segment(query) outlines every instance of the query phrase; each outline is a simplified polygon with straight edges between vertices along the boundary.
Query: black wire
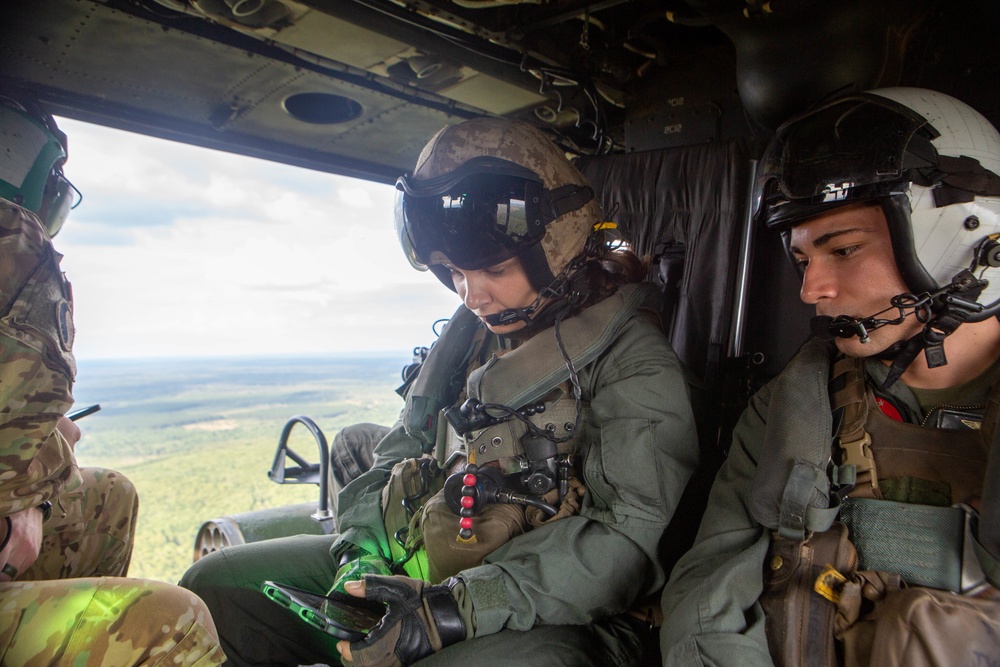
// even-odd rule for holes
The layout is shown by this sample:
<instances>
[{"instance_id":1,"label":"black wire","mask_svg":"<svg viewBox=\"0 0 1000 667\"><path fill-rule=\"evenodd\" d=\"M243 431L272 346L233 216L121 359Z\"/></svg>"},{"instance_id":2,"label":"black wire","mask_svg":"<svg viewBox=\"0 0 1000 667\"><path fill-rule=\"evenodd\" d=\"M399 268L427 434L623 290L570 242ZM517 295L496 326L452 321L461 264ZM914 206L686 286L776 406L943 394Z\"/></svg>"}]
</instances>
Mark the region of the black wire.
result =
<instances>
[{"instance_id":1,"label":"black wire","mask_svg":"<svg viewBox=\"0 0 1000 667\"><path fill-rule=\"evenodd\" d=\"M573 429L565 438L559 441L564 441L569 439L575 435L580 424L582 411L581 409L582 393L582 389L577 372L571 358L568 354L561 336L560 329L561 322L569 311L568 308L557 315L554 326L554 333L559 350L563 358L570 375L570 381L573 388L573 392L575 401L575 417Z\"/></svg>"},{"instance_id":2,"label":"black wire","mask_svg":"<svg viewBox=\"0 0 1000 667\"><path fill-rule=\"evenodd\" d=\"M359 4L415 28L429 32L457 47L499 63L510 66L518 67L521 71L531 73L532 69L545 75L540 78L540 94L547 95L545 77L554 77L573 82L575 87L583 92L594 108L595 120L585 120L596 128L592 139L598 143L594 153L601 154L605 152L607 134L605 129L599 103L586 84L582 83L580 74L567 69L543 64L538 58L529 55L526 49L519 47L521 57L517 60L507 59L481 49L480 45L464 38L442 30L434 24L431 19L419 20L404 16L363 0L353 0ZM529 67L526 62L529 57L539 64L535 67ZM514 51L515 46L501 45ZM559 94L560 105L563 97Z\"/></svg>"},{"instance_id":3,"label":"black wire","mask_svg":"<svg viewBox=\"0 0 1000 667\"><path fill-rule=\"evenodd\" d=\"M419 20L388 10L383 7L365 0L353 0L358 4L387 16L394 20L431 33L457 46L480 56L508 65L519 66L522 61L512 61L483 51L475 44L461 37L444 31L435 25L432 19ZM504 48L513 48L501 45Z\"/></svg>"}]
</instances>

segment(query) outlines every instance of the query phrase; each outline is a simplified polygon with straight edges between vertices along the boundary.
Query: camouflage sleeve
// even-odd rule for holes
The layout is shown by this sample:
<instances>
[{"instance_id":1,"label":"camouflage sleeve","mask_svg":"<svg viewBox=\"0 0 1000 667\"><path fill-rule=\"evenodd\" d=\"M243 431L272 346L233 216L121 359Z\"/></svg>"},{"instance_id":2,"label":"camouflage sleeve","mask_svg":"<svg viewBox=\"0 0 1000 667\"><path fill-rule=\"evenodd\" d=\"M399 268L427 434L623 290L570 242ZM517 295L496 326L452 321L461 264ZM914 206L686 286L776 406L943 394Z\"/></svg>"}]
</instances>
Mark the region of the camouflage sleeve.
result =
<instances>
[{"instance_id":1,"label":"camouflage sleeve","mask_svg":"<svg viewBox=\"0 0 1000 667\"><path fill-rule=\"evenodd\" d=\"M56 253L41 224L34 215L11 203L0 199L0 515L9 515L38 504L78 485L80 477L71 446L54 427L72 404L72 385L75 374L73 351L72 297L69 284L59 269L60 254Z\"/></svg>"}]
</instances>

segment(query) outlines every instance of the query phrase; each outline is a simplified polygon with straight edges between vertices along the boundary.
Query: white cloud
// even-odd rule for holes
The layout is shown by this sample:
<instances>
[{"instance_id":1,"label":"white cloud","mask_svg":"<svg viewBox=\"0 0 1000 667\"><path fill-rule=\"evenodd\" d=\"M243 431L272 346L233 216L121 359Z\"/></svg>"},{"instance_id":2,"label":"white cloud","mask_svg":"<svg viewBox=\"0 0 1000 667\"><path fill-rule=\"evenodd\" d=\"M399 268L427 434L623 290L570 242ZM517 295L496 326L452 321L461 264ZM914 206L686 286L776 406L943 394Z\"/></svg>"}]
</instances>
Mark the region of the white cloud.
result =
<instances>
[{"instance_id":1,"label":"white cloud","mask_svg":"<svg viewBox=\"0 0 1000 667\"><path fill-rule=\"evenodd\" d=\"M78 335L75 350L80 358L381 351L404 352L432 341L431 321L452 313L459 300L430 274L415 272L404 259L392 228L393 187L178 144L61 119L60 124L70 137L71 157L66 172L85 196L55 243L65 257L63 266L74 286Z\"/></svg>"}]
</instances>

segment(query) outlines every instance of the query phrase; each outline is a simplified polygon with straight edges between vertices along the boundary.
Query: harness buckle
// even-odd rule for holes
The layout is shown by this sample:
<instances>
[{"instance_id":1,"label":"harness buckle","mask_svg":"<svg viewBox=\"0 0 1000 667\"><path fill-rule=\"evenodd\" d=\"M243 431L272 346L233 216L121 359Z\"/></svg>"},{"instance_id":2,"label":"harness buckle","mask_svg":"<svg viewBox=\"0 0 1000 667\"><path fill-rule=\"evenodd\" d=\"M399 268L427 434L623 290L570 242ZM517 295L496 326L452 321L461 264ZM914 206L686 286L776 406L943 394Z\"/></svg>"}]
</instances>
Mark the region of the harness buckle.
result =
<instances>
[{"instance_id":1,"label":"harness buckle","mask_svg":"<svg viewBox=\"0 0 1000 667\"><path fill-rule=\"evenodd\" d=\"M857 479L861 482L863 473L868 473L868 481L874 493L879 490L874 458L871 448L871 437L866 431L862 431L862 435L860 439L850 441L840 440L840 446L843 451L842 463L848 465L854 465L857 472Z\"/></svg>"}]
</instances>

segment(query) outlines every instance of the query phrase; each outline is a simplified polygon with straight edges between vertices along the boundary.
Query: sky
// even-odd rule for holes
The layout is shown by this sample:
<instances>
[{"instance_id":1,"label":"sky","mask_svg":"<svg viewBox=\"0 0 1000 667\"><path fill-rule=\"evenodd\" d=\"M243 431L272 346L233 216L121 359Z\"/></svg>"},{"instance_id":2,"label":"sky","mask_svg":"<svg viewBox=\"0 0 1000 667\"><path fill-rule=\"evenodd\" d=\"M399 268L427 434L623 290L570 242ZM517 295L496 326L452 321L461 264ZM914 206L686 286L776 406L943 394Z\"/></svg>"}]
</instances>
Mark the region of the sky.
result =
<instances>
[{"instance_id":1,"label":"sky","mask_svg":"<svg viewBox=\"0 0 1000 667\"><path fill-rule=\"evenodd\" d=\"M433 343L432 322L452 315L460 300L428 272L417 272L406 261L392 227L394 187L210 150L60 118L56 120L69 137L69 159L64 172L84 196L53 243L64 256L62 267L73 286L77 334L74 350L79 359L190 357L381 352L409 354L415 346Z\"/></svg>"}]
</instances>

